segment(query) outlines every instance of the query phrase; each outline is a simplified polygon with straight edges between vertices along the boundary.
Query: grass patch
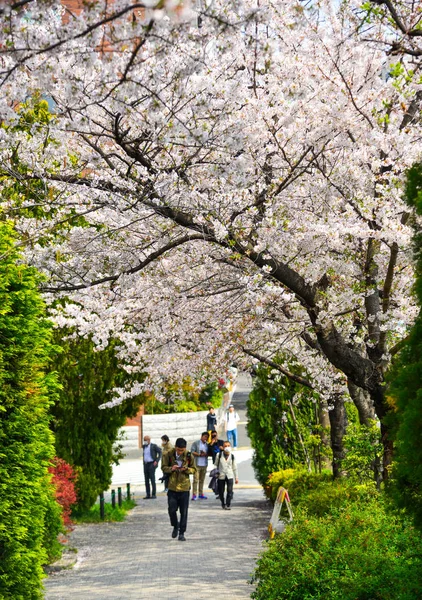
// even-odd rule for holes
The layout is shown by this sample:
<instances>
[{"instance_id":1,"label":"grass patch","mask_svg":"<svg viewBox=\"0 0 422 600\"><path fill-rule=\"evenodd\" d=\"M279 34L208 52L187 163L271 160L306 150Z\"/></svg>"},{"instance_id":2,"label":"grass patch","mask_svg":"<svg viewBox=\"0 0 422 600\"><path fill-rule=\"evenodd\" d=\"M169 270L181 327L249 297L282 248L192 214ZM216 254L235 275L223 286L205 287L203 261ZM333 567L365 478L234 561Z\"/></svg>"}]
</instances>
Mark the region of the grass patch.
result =
<instances>
[{"instance_id":1,"label":"grass patch","mask_svg":"<svg viewBox=\"0 0 422 600\"><path fill-rule=\"evenodd\" d=\"M105 503L104 507L105 509L105 516L104 520L101 520L100 515L100 505L96 504L88 510L84 511L80 511L72 513L72 519L76 524L87 523L116 522L123 521L128 511L132 509L136 506L136 502L130 498L122 501L122 506L120 507L116 504L115 508L112 507L111 503Z\"/></svg>"}]
</instances>

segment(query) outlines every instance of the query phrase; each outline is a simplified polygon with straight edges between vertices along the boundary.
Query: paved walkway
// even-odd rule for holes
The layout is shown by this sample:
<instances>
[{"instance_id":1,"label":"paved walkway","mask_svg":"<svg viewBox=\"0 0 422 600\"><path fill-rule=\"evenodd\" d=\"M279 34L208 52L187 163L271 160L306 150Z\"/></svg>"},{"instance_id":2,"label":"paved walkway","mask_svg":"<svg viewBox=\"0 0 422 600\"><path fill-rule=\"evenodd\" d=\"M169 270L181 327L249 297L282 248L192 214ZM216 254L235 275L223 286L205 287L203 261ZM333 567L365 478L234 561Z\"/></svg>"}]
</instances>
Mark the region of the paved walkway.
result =
<instances>
[{"instance_id":1,"label":"paved walkway","mask_svg":"<svg viewBox=\"0 0 422 600\"><path fill-rule=\"evenodd\" d=\"M157 500L141 500L145 494L141 479L142 463L140 456L125 459L114 473L113 487L130 481L138 504L123 523L78 526L71 535L69 546L77 548L77 562L73 569L52 574L46 581L46 600L153 600L207 600L211 597L228 598L232 600L247 600L253 588L248 582L265 538L271 513L271 508L255 478L251 464L252 454L245 428L246 417L245 404L249 391L250 381L242 375L232 400L241 418L239 426L239 448L236 452L239 468L240 485L236 487L231 511L223 511L210 490L206 491L209 500L190 503L186 543L171 538L172 529L169 522L166 495L159 492ZM163 489L159 482L157 489Z\"/></svg>"},{"instance_id":2,"label":"paved walkway","mask_svg":"<svg viewBox=\"0 0 422 600\"><path fill-rule=\"evenodd\" d=\"M254 567L255 560L261 549L270 516L270 508L260 489L243 489L235 492L232 511L223 511L211 493L206 500L190 504L186 542L180 542L171 538L171 528L167 512L167 497L160 494L156 500L140 501L124 523L78 526L70 537L70 545L78 548L77 562L74 568L51 575L46 582L46 600L150 600L156 597L160 600L207 600L211 597L245 600L249 598L253 588L248 582Z\"/></svg>"}]
</instances>

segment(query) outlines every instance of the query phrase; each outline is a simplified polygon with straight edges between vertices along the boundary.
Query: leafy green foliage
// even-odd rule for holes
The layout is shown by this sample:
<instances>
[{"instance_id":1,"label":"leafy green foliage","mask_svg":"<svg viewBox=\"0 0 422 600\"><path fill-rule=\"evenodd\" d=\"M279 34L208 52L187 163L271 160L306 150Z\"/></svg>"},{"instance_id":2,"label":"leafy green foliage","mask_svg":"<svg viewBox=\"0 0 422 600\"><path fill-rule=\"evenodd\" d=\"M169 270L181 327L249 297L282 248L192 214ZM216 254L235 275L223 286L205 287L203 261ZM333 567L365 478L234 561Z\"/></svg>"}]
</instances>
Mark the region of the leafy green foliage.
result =
<instances>
[{"instance_id":1,"label":"leafy green foliage","mask_svg":"<svg viewBox=\"0 0 422 600\"><path fill-rule=\"evenodd\" d=\"M248 423L247 428L251 443L255 451L253 461L256 477L263 486L272 472L305 462L304 452L299 442L297 430L289 410L288 399L292 400L296 394L299 399L294 408L299 429L308 448L315 444L315 438L311 436L317 429L315 407L311 393L285 377L273 376L270 368L264 365L260 365L257 370L252 391L247 402Z\"/></svg>"},{"instance_id":2,"label":"leafy green foliage","mask_svg":"<svg viewBox=\"0 0 422 600\"><path fill-rule=\"evenodd\" d=\"M66 239L67 232L73 227L88 227L88 221L84 216L79 214L77 208L64 206L59 193L48 186L46 182L32 177L32 168L21 159L20 150L20 141L15 146L10 148L10 164L6 167L0 165L0 182L2 190L2 198L10 203L11 211L8 217L12 219L27 218L42 219L50 225L44 228L43 234L38 236L36 240L37 244L44 246L50 244L53 240ZM50 129L55 116L51 114L47 101L38 93L15 108L19 117L18 121L12 125L0 124L3 129L20 132L38 143L41 154L51 145L58 145L57 141L52 137ZM33 238L25 233L20 233L26 244L30 246L34 242ZM59 171L63 165L55 160L51 169L52 174ZM77 166L77 157L69 153L69 161L73 166ZM59 223L54 223L54 219L60 211L61 215ZM66 256L56 256L58 260L65 260Z\"/></svg>"},{"instance_id":3,"label":"leafy green foliage","mask_svg":"<svg viewBox=\"0 0 422 600\"><path fill-rule=\"evenodd\" d=\"M274 502L280 485L288 490L293 509L300 508L306 508L309 515L322 516L328 514L334 508L341 508L346 502L364 501L377 495L373 482L365 484L356 483L356 480L343 478L333 480L333 476L328 470L321 473L311 473L303 469L288 469L273 473L268 480L271 491L270 497Z\"/></svg>"},{"instance_id":4,"label":"leafy green foliage","mask_svg":"<svg viewBox=\"0 0 422 600\"><path fill-rule=\"evenodd\" d=\"M406 508L414 517L418 527L422 529L422 445L421 441L422 423L422 313L421 311L407 341L403 347L389 374L389 396L396 410L394 414L396 421L395 460L393 466L393 481L390 489L394 496L399 506ZM409 170L406 189L406 197L409 204L415 208L418 214L422 215L422 164L418 164ZM419 304L422 306L422 232L418 224L414 223L415 233L414 240L415 252L417 260L415 290Z\"/></svg>"},{"instance_id":5,"label":"leafy green foliage","mask_svg":"<svg viewBox=\"0 0 422 600\"><path fill-rule=\"evenodd\" d=\"M164 400L158 400L153 393L143 394L143 401L145 414L181 413L208 410L210 406L217 407L221 405L223 395L223 391L219 389L216 382L211 382L203 388L199 390L195 384L188 378L180 383L173 383L161 389Z\"/></svg>"},{"instance_id":6,"label":"leafy green foliage","mask_svg":"<svg viewBox=\"0 0 422 600\"><path fill-rule=\"evenodd\" d=\"M357 477L361 482L366 481L374 480L375 464L380 461L383 453L383 448L380 438L380 429L374 420L370 425L349 424L343 440L346 451L346 455L342 462L342 468L351 476Z\"/></svg>"},{"instance_id":7,"label":"leafy green foliage","mask_svg":"<svg viewBox=\"0 0 422 600\"><path fill-rule=\"evenodd\" d=\"M422 583L422 539L419 533L398 515L389 513L381 496L362 501L346 503L321 517L307 514L305 510L296 511L294 521L286 527L285 531L268 544L268 548L258 561L254 577L257 587L251 598L258 600L410 600L421 597Z\"/></svg>"},{"instance_id":8,"label":"leafy green foliage","mask_svg":"<svg viewBox=\"0 0 422 600\"><path fill-rule=\"evenodd\" d=\"M64 340L63 335L70 332L57 331L55 336L63 351L55 358L54 367L58 372L62 387L58 400L52 410L54 417L52 425L56 438L56 454L74 467L77 473L76 491L78 499L76 509L89 509L95 502L99 493L108 488L111 482L113 463L117 462L120 456L119 449L115 447L119 428L124 425L126 418L134 416L137 412L141 403L141 397L128 399L116 407L102 410L98 407L111 398L109 392L116 387L123 387L135 377L125 372L119 365L115 350L115 342L111 342L105 350L96 351L92 340L81 338Z\"/></svg>"},{"instance_id":9,"label":"leafy green foliage","mask_svg":"<svg viewBox=\"0 0 422 600\"><path fill-rule=\"evenodd\" d=\"M42 565L60 552L57 542L57 535L62 529L59 506L55 502L48 467L54 454L53 437L49 428L49 408L58 388L56 377L52 374L46 375L45 370L54 351L51 339L51 326L45 317L45 308L37 289L40 277L36 270L21 263L19 255L15 248L15 234L10 223L0 222L0 341L0 598L8 600L34 600L42 597L41 584L43 576Z\"/></svg>"},{"instance_id":10,"label":"leafy green foliage","mask_svg":"<svg viewBox=\"0 0 422 600\"><path fill-rule=\"evenodd\" d=\"M44 502L45 508L43 538L43 547L45 548L47 556L45 563L49 564L59 559L61 556L63 550L63 546L59 538L61 534L65 533L63 514L62 508L57 500L54 483L52 486L48 485L45 496Z\"/></svg>"}]
</instances>

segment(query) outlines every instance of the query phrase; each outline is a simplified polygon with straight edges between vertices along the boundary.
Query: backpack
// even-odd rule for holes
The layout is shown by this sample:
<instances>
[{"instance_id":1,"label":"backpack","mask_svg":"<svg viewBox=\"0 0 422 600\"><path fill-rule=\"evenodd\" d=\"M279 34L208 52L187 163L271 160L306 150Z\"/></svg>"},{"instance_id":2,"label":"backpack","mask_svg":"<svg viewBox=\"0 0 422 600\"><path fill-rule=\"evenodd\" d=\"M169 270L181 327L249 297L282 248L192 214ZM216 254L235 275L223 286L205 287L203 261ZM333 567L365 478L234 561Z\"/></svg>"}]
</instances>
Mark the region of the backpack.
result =
<instances>
[{"instance_id":1,"label":"backpack","mask_svg":"<svg viewBox=\"0 0 422 600\"><path fill-rule=\"evenodd\" d=\"M227 410L226 415L226 419L227 423L229 420L229 416L230 414ZM236 410L234 413L231 413L235 415L235 419L237 415L238 418L238 414Z\"/></svg>"}]
</instances>

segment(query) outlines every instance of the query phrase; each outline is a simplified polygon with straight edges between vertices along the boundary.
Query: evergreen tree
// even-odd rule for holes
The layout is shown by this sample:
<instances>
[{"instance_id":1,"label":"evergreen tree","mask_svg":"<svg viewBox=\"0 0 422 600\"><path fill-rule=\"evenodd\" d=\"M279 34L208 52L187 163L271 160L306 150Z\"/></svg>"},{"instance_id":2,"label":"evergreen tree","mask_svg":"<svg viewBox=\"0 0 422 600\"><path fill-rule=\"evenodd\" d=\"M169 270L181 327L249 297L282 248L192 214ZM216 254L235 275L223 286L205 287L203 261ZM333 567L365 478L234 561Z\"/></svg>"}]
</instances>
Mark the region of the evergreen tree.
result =
<instances>
[{"instance_id":1,"label":"evergreen tree","mask_svg":"<svg viewBox=\"0 0 422 600\"><path fill-rule=\"evenodd\" d=\"M422 309L389 376L390 384L389 392L396 408L397 430L395 444L395 460L393 470L394 478L393 493L399 505L406 508L415 518L416 524L422 529ZM422 215L422 164L417 164L409 170L407 179L406 196L409 205L413 207L418 215ZM415 219L414 226L415 230L414 241L415 256L417 260L415 290L418 302L422 307L422 228Z\"/></svg>"},{"instance_id":2,"label":"evergreen tree","mask_svg":"<svg viewBox=\"0 0 422 600\"><path fill-rule=\"evenodd\" d=\"M75 509L87 509L95 503L98 494L110 486L112 477L112 464L118 460L119 454L116 445L119 428L124 425L127 417L135 416L142 401L139 397L128 399L118 406L101 410L99 406L110 399L109 392L116 387L124 387L133 377L120 368L115 351L115 342L111 342L107 348L97 352L91 339L62 339L71 332L57 331L56 337L63 350L55 361L54 367L58 372L62 388L58 401L53 409L54 418L53 427L56 438L56 451L58 456L76 468L78 475L76 485L78 501Z\"/></svg>"},{"instance_id":3,"label":"evergreen tree","mask_svg":"<svg viewBox=\"0 0 422 600\"><path fill-rule=\"evenodd\" d=\"M48 467L54 454L53 437L49 428L49 407L57 388L56 378L53 374L46 375L45 370L54 349L51 340L51 326L46 319L44 304L37 290L40 276L36 270L21 263L21 259L15 247L16 236L10 223L0 222L0 466L0 599L11 600L34 600L42 597L42 566L55 551L51 549L57 542L57 534L61 530L60 509L54 500Z\"/></svg>"},{"instance_id":4,"label":"evergreen tree","mask_svg":"<svg viewBox=\"0 0 422 600\"><path fill-rule=\"evenodd\" d=\"M292 467L300 463L305 463L306 459L299 437L299 432L305 442L309 442L309 438L316 423L315 405L311 401L311 394L301 386L285 377L279 375L275 377L271 375L271 368L261 364L257 370L252 391L247 402L247 409L248 421L247 430L253 447L255 451L252 462L258 481L264 485L272 472ZM296 394L300 395L300 401L294 408L296 420L295 425L289 408L288 399L292 401Z\"/></svg>"}]
</instances>

